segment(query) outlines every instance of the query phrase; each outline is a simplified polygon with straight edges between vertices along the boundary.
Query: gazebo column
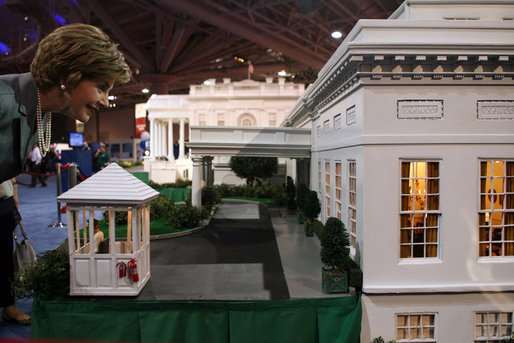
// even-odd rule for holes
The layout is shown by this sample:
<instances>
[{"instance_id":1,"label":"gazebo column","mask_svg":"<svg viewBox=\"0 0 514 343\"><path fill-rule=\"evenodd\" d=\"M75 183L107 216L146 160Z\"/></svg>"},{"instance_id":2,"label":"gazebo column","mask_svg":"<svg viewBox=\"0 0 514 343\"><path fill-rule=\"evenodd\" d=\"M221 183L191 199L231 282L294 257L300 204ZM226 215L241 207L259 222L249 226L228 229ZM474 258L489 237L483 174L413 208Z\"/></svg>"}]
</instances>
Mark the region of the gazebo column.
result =
<instances>
[{"instance_id":1,"label":"gazebo column","mask_svg":"<svg viewBox=\"0 0 514 343\"><path fill-rule=\"evenodd\" d=\"M156 133L156 124L155 119L150 119L150 159L151 161L155 161L156 153L156 142L157 138Z\"/></svg>"},{"instance_id":2,"label":"gazebo column","mask_svg":"<svg viewBox=\"0 0 514 343\"><path fill-rule=\"evenodd\" d=\"M182 119L180 119L180 136L179 155L179 159L184 159L185 157L185 134L184 130L185 126L185 121L182 117Z\"/></svg>"},{"instance_id":3,"label":"gazebo column","mask_svg":"<svg viewBox=\"0 0 514 343\"><path fill-rule=\"evenodd\" d=\"M202 201L201 198L201 192L202 184L201 186L202 168L202 158L203 157L199 156L192 157L193 166L192 185L191 196L192 206L201 206Z\"/></svg>"},{"instance_id":4,"label":"gazebo column","mask_svg":"<svg viewBox=\"0 0 514 343\"><path fill-rule=\"evenodd\" d=\"M155 143L156 157L160 157L162 155L161 150L161 126L160 121L156 120L155 124L156 128L156 141Z\"/></svg>"},{"instance_id":5,"label":"gazebo column","mask_svg":"<svg viewBox=\"0 0 514 343\"><path fill-rule=\"evenodd\" d=\"M173 144L174 140L173 139L173 122L170 118L168 121L168 160L170 161L174 161L174 157Z\"/></svg>"}]
</instances>

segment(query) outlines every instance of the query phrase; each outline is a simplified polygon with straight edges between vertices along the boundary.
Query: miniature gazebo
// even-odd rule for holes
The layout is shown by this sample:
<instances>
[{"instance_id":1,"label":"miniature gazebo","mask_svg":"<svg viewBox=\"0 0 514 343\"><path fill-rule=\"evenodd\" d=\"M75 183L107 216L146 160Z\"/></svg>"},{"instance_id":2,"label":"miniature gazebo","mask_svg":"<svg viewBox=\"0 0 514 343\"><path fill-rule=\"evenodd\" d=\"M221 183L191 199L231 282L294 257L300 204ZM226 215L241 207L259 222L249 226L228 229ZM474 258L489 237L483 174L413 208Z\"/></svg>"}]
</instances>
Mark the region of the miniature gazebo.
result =
<instances>
[{"instance_id":1,"label":"miniature gazebo","mask_svg":"<svg viewBox=\"0 0 514 343\"><path fill-rule=\"evenodd\" d=\"M107 167L61 195L57 198L59 202L66 202L70 264L70 295L105 295L128 296L138 295L150 277L150 203L159 193L116 164L111 162ZM108 224L108 235L104 238L102 233L95 233L95 223L103 213L104 222Z\"/></svg>"}]
</instances>

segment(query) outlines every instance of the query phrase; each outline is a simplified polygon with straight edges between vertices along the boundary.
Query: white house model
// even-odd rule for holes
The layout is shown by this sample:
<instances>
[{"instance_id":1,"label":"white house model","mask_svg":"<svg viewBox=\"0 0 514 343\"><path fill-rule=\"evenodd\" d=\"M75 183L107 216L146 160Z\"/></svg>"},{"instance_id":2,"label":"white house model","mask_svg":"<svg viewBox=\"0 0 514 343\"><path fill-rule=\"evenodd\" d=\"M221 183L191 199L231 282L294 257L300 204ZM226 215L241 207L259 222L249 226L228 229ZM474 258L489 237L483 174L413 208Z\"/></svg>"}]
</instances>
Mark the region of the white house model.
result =
<instances>
[{"instance_id":1,"label":"white house model","mask_svg":"<svg viewBox=\"0 0 514 343\"><path fill-rule=\"evenodd\" d=\"M150 201L159 195L159 193L114 163L110 163L107 167L61 195L57 198L59 202L66 202L70 264L70 295L100 295L131 296L138 295L150 277ZM97 234L94 229L95 221L103 212L107 213L109 231L107 237L103 239L103 233ZM126 237L116 237L116 228L122 225L126 225Z\"/></svg>"},{"instance_id":2,"label":"white house model","mask_svg":"<svg viewBox=\"0 0 514 343\"><path fill-rule=\"evenodd\" d=\"M386 341L455 343L466 342L499 342L512 334L514 307L514 1L432 0L407 0L388 20L360 20L321 71L316 82L309 86L288 118L288 126L312 128L311 167L311 189L317 190L322 201L322 221L331 216L341 218L350 233L352 254L363 270L363 310L361 342L367 343L381 335Z\"/></svg>"},{"instance_id":3,"label":"white house model","mask_svg":"<svg viewBox=\"0 0 514 343\"><path fill-rule=\"evenodd\" d=\"M234 127L256 128L269 127L278 127L298 99L304 92L304 85L286 82L284 78L279 78L277 82L273 82L273 78L267 78L265 82L250 80L232 82L229 78L225 78L222 82L218 83L213 79L209 80L208 84L200 85L191 85L189 95L152 95L146 105L150 126L150 157L145 159L145 171L149 172L150 179L158 183L174 182L178 179L192 179L192 172L193 164L185 149L190 138L190 126L195 125L213 129L217 128ZM233 174L228 165L229 157L223 156L217 156L212 159L204 159L203 165L208 161L206 168L216 168L213 183L240 183L245 182ZM219 136L220 143L227 143L226 137ZM285 178L284 174L278 182L283 183Z\"/></svg>"}]
</instances>

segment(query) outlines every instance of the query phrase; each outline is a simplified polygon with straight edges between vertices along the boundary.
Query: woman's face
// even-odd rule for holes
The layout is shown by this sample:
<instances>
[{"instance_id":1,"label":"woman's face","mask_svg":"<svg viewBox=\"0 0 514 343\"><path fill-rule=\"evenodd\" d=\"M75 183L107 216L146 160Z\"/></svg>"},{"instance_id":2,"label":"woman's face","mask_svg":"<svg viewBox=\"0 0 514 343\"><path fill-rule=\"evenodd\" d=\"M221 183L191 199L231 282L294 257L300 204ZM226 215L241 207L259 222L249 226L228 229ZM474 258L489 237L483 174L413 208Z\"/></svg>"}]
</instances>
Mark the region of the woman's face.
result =
<instances>
[{"instance_id":1,"label":"woman's face","mask_svg":"<svg viewBox=\"0 0 514 343\"><path fill-rule=\"evenodd\" d=\"M113 88L114 80L99 81L82 80L77 86L76 88L70 91L66 90L65 93L65 103L63 108L60 112L72 118L86 123L89 120L90 116L98 112L101 107L109 107L108 99L109 91Z\"/></svg>"}]
</instances>

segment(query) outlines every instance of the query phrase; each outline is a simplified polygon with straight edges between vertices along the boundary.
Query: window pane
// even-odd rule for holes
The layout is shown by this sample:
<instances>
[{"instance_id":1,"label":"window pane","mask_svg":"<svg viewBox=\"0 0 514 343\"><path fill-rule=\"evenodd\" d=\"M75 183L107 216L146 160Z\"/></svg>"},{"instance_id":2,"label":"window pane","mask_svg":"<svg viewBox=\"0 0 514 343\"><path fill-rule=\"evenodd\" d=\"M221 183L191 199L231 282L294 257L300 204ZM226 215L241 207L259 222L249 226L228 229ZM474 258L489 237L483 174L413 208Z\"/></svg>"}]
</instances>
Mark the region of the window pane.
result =
<instances>
[{"instance_id":1,"label":"window pane","mask_svg":"<svg viewBox=\"0 0 514 343\"><path fill-rule=\"evenodd\" d=\"M398 328L397 331L397 338L398 340L403 339L408 339L408 332L406 328Z\"/></svg>"},{"instance_id":2,"label":"window pane","mask_svg":"<svg viewBox=\"0 0 514 343\"><path fill-rule=\"evenodd\" d=\"M427 257L437 257L437 245L435 244L427 244L426 249L427 249L426 256Z\"/></svg>"},{"instance_id":3,"label":"window pane","mask_svg":"<svg viewBox=\"0 0 514 343\"><path fill-rule=\"evenodd\" d=\"M409 227L410 229L412 221L411 218L411 214L403 214L400 216L401 220L401 228L405 228Z\"/></svg>"},{"instance_id":4,"label":"window pane","mask_svg":"<svg viewBox=\"0 0 514 343\"><path fill-rule=\"evenodd\" d=\"M406 315L398 315L397 318L397 327L404 327L408 326L408 316Z\"/></svg>"},{"instance_id":5,"label":"window pane","mask_svg":"<svg viewBox=\"0 0 514 343\"><path fill-rule=\"evenodd\" d=\"M432 327L424 327L423 330L423 339L432 338L434 338L434 328Z\"/></svg>"},{"instance_id":6,"label":"window pane","mask_svg":"<svg viewBox=\"0 0 514 343\"><path fill-rule=\"evenodd\" d=\"M411 256L411 252L410 245L402 245L401 248L401 258L410 258Z\"/></svg>"},{"instance_id":7,"label":"window pane","mask_svg":"<svg viewBox=\"0 0 514 343\"><path fill-rule=\"evenodd\" d=\"M427 229L426 232L426 242L437 242L437 229L433 228L435 229Z\"/></svg>"},{"instance_id":8,"label":"window pane","mask_svg":"<svg viewBox=\"0 0 514 343\"><path fill-rule=\"evenodd\" d=\"M415 210L417 211L421 211L426 209L425 204L426 206L426 196L416 196L414 197L415 201Z\"/></svg>"},{"instance_id":9,"label":"window pane","mask_svg":"<svg viewBox=\"0 0 514 343\"><path fill-rule=\"evenodd\" d=\"M401 232L401 243L411 243L411 229L402 229Z\"/></svg>"},{"instance_id":10,"label":"window pane","mask_svg":"<svg viewBox=\"0 0 514 343\"><path fill-rule=\"evenodd\" d=\"M421 332L420 328L412 328L411 326L410 331L410 339L416 339L421 338Z\"/></svg>"},{"instance_id":11,"label":"window pane","mask_svg":"<svg viewBox=\"0 0 514 343\"><path fill-rule=\"evenodd\" d=\"M401 210L404 211L411 211L412 209L412 201L413 197L409 196L402 196L402 203Z\"/></svg>"},{"instance_id":12,"label":"window pane","mask_svg":"<svg viewBox=\"0 0 514 343\"><path fill-rule=\"evenodd\" d=\"M427 197L427 209L430 210L438 210L439 208L439 196L437 195L432 195Z\"/></svg>"},{"instance_id":13,"label":"window pane","mask_svg":"<svg viewBox=\"0 0 514 343\"><path fill-rule=\"evenodd\" d=\"M433 327L434 323L434 315L423 315L422 318L422 322L423 326L432 325Z\"/></svg>"},{"instance_id":14,"label":"window pane","mask_svg":"<svg viewBox=\"0 0 514 343\"><path fill-rule=\"evenodd\" d=\"M479 245L479 255L482 256L489 256L489 244L487 243L482 243L480 244Z\"/></svg>"},{"instance_id":15,"label":"window pane","mask_svg":"<svg viewBox=\"0 0 514 343\"><path fill-rule=\"evenodd\" d=\"M413 257L416 258L420 257L424 257L424 245L414 245L413 248Z\"/></svg>"},{"instance_id":16,"label":"window pane","mask_svg":"<svg viewBox=\"0 0 514 343\"><path fill-rule=\"evenodd\" d=\"M427 176L430 177L439 177L439 163L437 162L429 162L428 165L428 169Z\"/></svg>"},{"instance_id":17,"label":"window pane","mask_svg":"<svg viewBox=\"0 0 514 343\"><path fill-rule=\"evenodd\" d=\"M489 239L489 228L487 228L481 227L479 233L479 240L482 241L488 241Z\"/></svg>"}]
</instances>

